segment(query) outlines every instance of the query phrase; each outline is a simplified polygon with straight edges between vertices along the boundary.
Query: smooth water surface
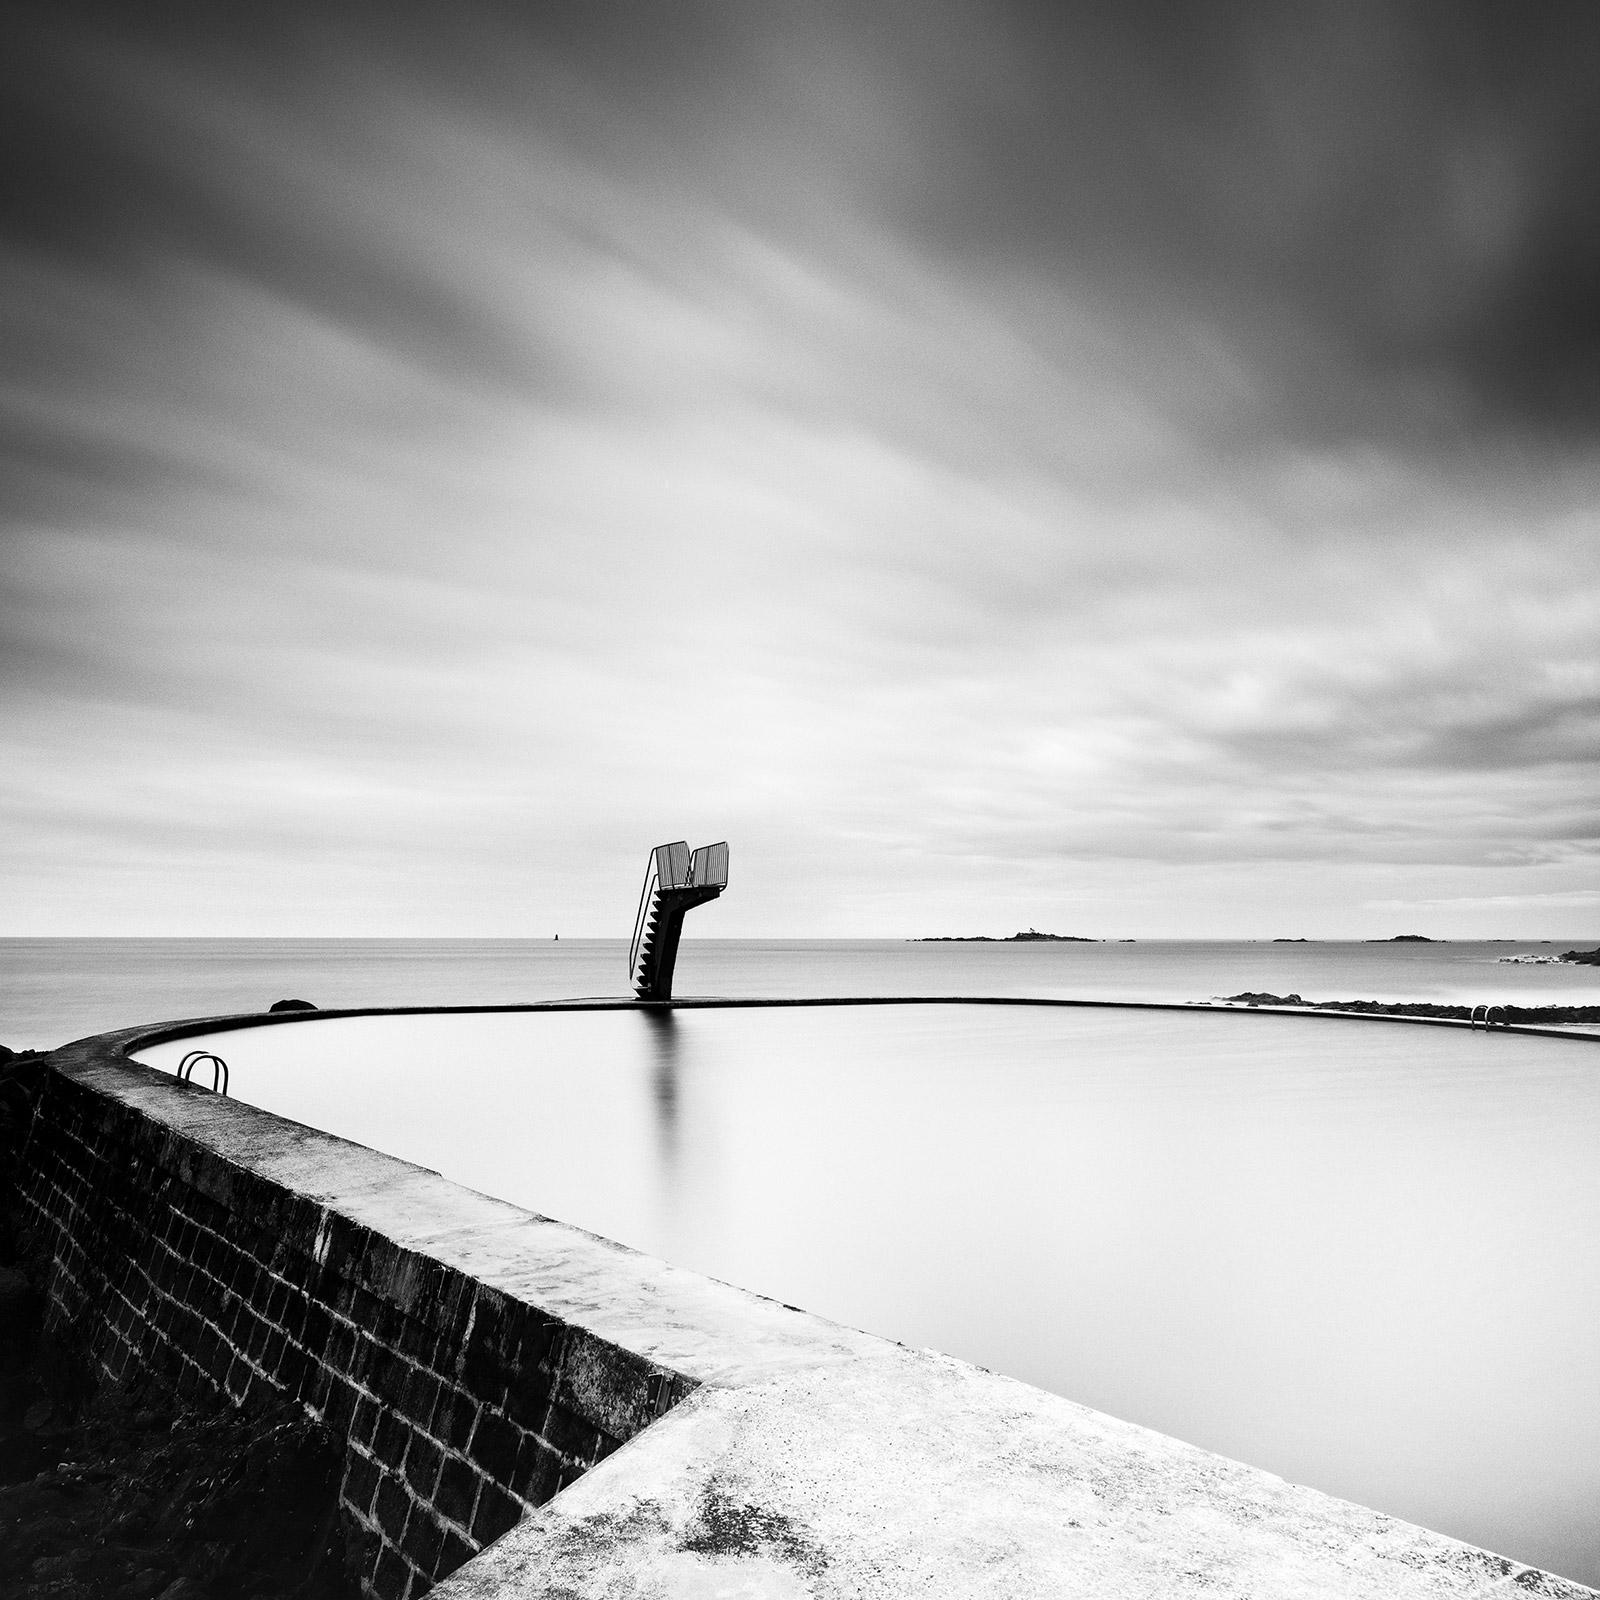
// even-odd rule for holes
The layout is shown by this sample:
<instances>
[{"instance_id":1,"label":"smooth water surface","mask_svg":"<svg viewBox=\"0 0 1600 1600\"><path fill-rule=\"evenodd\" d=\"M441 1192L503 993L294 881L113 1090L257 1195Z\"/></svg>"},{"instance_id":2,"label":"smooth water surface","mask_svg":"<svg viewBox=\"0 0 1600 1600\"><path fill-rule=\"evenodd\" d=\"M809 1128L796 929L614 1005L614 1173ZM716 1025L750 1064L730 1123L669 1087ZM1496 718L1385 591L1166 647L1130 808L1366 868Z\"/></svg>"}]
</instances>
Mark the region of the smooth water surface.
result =
<instances>
[{"instance_id":1,"label":"smooth water surface","mask_svg":"<svg viewBox=\"0 0 1600 1600\"><path fill-rule=\"evenodd\" d=\"M649 1014L631 1011L326 1020L214 1036L240 1098L435 1168L472 1186L794 1304L917 1345L934 1346L1256 1465L1593 1583L1600 1578L1600 1248L1600 1044L1330 1018L997 1006L890 1006ZM198 1040L143 1052L169 1069Z\"/></svg>"}]
</instances>

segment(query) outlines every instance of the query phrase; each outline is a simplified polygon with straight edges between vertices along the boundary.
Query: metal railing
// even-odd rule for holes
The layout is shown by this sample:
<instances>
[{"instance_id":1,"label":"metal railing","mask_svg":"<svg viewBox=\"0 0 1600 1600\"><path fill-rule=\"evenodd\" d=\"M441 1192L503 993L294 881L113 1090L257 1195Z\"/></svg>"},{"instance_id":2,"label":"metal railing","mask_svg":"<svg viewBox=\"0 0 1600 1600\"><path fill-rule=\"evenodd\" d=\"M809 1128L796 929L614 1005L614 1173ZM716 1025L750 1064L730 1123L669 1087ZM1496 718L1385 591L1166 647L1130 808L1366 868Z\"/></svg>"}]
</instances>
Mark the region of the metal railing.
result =
<instances>
[{"instance_id":1,"label":"metal railing","mask_svg":"<svg viewBox=\"0 0 1600 1600\"><path fill-rule=\"evenodd\" d=\"M691 886L725 888L728 881L729 846L724 841L698 848L693 852L689 866L689 882Z\"/></svg>"},{"instance_id":2,"label":"metal railing","mask_svg":"<svg viewBox=\"0 0 1600 1600\"><path fill-rule=\"evenodd\" d=\"M630 948L629 965L630 983L637 978L641 949L648 932L651 907L658 889L685 887L689 882L693 857L685 840L654 847L651 853L639 904Z\"/></svg>"},{"instance_id":3,"label":"metal railing","mask_svg":"<svg viewBox=\"0 0 1600 1600\"><path fill-rule=\"evenodd\" d=\"M658 877L662 888L687 887L693 855L685 840L656 847L653 853L656 859Z\"/></svg>"},{"instance_id":4,"label":"metal railing","mask_svg":"<svg viewBox=\"0 0 1600 1600\"><path fill-rule=\"evenodd\" d=\"M193 1081L193 1074L197 1067L207 1065L211 1066L213 1081L211 1087L213 1092L219 1092L226 1096L229 1091L229 1070L227 1064L218 1054L202 1049L195 1049L187 1053L180 1062L176 1074L179 1080L187 1083Z\"/></svg>"},{"instance_id":5,"label":"metal railing","mask_svg":"<svg viewBox=\"0 0 1600 1600\"><path fill-rule=\"evenodd\" d=\"M656 851L652 851L648 863L635 921L629 956L629 971L630 985L638 976L640 950L644 937L657 883Z\"/></svg>"},{"instance_id":6,"label":"metal railing","mask_svg":"<svg viewBox=\"0 0 1600 1600\"><path fill-rule=\"evenodd\" d=\"M719 890L726 887L728 879L729 847L726 840L691 851L685 840L656 846L651 852L638 905L629 954L629 983L638 982L643 947L650 933L653 912L659 892L673 889L700 888Z\"/></svg>"}]
</instances>

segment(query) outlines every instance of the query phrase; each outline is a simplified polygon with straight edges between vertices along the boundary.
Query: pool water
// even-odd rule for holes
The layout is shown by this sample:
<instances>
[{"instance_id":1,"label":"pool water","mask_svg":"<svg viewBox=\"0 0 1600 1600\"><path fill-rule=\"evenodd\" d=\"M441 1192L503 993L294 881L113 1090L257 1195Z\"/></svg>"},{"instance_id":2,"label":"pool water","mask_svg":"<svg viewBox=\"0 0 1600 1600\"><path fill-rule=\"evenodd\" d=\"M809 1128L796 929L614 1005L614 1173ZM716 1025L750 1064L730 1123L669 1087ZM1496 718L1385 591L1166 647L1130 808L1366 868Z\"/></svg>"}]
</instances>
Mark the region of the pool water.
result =
<instances>
[{"instance_id":1,"label":"pool water","mask_svg":"<svg viewBox=\"0 0 1600 1600\"><path fill-rule=\"evenodd\" d=\"M1591 1583L1600 1580L1600 1248L1600 1048L1591 1042L1336 1019L1115 1008L902 1005L864 1008L496 1013L336 1019L257 1029L146 1049L140 1058L171 1069L186 1050L208 1044L229 1060L235 1097L421 1163L461 1182L759 1292L914 1345L932 1346L1275 1472Z\"/></svg>"}]
</instances>

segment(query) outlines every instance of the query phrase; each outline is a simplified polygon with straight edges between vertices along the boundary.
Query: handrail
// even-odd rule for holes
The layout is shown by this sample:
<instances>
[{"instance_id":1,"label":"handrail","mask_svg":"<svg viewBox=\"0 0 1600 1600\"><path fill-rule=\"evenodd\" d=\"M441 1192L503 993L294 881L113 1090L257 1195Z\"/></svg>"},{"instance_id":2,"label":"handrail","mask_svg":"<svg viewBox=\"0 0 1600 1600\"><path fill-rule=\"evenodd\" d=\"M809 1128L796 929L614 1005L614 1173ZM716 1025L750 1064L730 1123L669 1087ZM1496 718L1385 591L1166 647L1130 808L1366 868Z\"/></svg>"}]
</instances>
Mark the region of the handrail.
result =
<instances>
[{"instance_id":1,"label":"handrail","mask_svg":"<svg viewBox=\"0 0 1600 1600\"><path fill-rule=\"evenodd\" d=\"M643 940L654 889L658 880L656 860L656 852L652 850L648 862L630 947L629 966L630 985L637 976L640 950Z\"/></svg>"},{"instance_id":2,"label":"handrail","mask_svg":"<svg viewBox=\"0 0 1600 1600\"><path fill-rule=\"evenodd\" d=\"M691 853L686 841L678 841L654 847L651 852L630 945L629 968L630 984L638 978L639 955L648 927L649 910L654 890L682 888L691 884L695 855ZM722 847L724 863L723 873L724 883L726 878L726 845Z\"/></svg>"},{"instance_id":3,"label":"handrail","mask_svg":"<svg viewBox=\"0 0 1600 1600\"><path fill-rule=\"evenodd\" d=\"M212 1091L227 1095L229 1091L229 1070L226 1062L216 1053L202 1049L194 1049L184 1055L175 1073L180 1081L190 1084L195 1067L210 1063L213 1075Z\"/></svg>"}]
</instances>

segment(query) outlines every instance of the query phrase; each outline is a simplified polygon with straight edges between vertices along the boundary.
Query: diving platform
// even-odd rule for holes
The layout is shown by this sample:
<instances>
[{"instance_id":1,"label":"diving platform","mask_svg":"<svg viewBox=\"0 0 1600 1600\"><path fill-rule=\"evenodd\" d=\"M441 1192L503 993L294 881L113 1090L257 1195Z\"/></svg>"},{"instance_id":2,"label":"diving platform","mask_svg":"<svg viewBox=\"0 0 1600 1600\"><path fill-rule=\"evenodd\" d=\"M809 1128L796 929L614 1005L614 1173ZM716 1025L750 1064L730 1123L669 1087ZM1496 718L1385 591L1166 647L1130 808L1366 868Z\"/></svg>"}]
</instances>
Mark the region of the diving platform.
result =
<instances>
[{"instance_id":1,"label":"diving platform","mask_svg":"<svg viewBox=\"0 0 1600 1600\"><path fill-rule=\"evenodd\" d=\"M675 964L683 919L690 909L720 896L728 881L729 848L725 841L691 850L684 841L656 846L651 853L638 907L629 957L629 975L635 997L641 1000L671 1000Z\"/></svg>"}]
</instances>

